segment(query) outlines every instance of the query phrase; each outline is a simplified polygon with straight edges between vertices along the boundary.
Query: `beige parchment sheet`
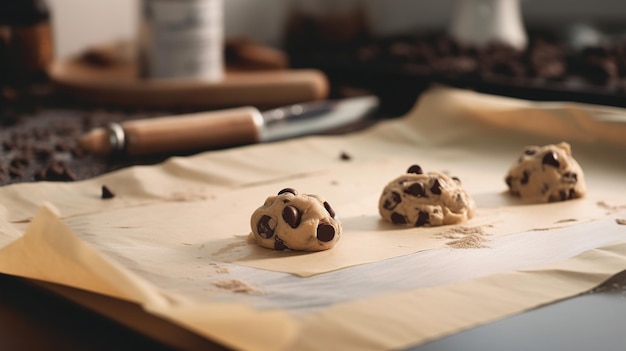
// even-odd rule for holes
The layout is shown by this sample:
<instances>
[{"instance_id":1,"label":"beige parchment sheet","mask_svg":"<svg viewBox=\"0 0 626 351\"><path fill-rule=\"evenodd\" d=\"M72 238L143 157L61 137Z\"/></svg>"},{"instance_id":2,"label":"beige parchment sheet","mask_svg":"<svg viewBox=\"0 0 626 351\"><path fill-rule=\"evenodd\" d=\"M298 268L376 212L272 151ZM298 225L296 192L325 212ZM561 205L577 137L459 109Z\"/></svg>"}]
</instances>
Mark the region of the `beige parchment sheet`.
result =
<instances>
[{"instance_id":1,"label":"beige parchment sheet","mask_svg":"<svg viewBox=\"0 0 626 351\"><path fill-rule=\"evenodd\" d=\"M626 173L626 123L618 121L626 112L620 109L560 103L534 103L439 87L424 95L408 115L349 136L314 137L201 154L193 157L173 158L157 166L130 168L82 182L17 184L0 189L0 272L51 281L137 302L147 310L235 348L246 349L390 349L410 346L589 290L626 268L626 229L613 220L626 217L626 195L623 180ZM287 186L325 196L340 215L344 228L343 238L333 250L308 254L270 251L248 242L250 214L270 195ZM457 255L477 267L468 275L459 274L451 267L443 277L409 287L393 287L355 295L353 300L325 300L321 307L303 310L277 307L262 300L273 300L272 286L253 279L267 270L293 285L323 279L371 264L373 271L390 268L386 263L415 256L427 262L436 262ZM386 183L417 162L426 170L443 170L459 177L478 205L477 216L463 225L435 228L396 228L380 220L376 209L379 194ZM590 194L581 200L531 206L512 199L505 193L504 175L525 145L552 143L568 141L586 174ZM546 255L530 260L506 254L500 271L477 264L482 253L539 252L539 243L563 254ZM100 186L105 184L117 194L112 200L100 200ZM577 240L558 238L568 227L575 231ZM352 155L351 161L340 160L341 151ZM520 240L542 234L537 240ZM313 283L301 284L314 291Z\"/></svg>"}]
</instances>

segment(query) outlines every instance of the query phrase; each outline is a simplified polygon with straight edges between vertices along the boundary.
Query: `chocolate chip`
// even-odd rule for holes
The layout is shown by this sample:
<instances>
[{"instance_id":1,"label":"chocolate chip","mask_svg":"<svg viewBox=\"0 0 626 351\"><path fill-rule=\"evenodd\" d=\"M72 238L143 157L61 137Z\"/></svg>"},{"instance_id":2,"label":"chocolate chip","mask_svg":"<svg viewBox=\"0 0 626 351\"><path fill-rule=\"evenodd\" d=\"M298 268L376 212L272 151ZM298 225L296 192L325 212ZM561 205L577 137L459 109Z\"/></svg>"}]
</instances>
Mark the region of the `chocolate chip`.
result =
<instances>
[{"instance_id":1,"label":"chocolate chip","mask_svg":"<svg viewBox=\"0 0 626 351\"><path fill-rule=\"evenodd\" d=\"M414 182L416 183L412 183L409 187L404 190L404 192L410 195L418 197L426 197L426 192L424 186L421 182Z\"/></svg>"},{"instance_id":2,"label":"chocolate chip","mask_svg":"<svg viewBox=\"0 0 626 351\"><path fill-rule=\"evenodd\" d=\"M38 160L43 161L49 160L53 155L54 153L51 149L45 148L35 148L34 153L35 156Z\"/></svg>"},{"instance_id":3,"label":"chocolate chip","mask_svg":"<svg viewBox=\"0 0 626 351\"><path fill-rule=\"evenodd\" d=\"M71 155L76 158L82 158L85 154L85 150L83 149L79 146L75 146L70 149L70 151Z\"/></svg>"},{"instance_id":4,"label":"chocolate chip","mask_svg":"<svg viewBox=\"0 0 626 351\"><path fill-rule=\"evenodd\" d=\"M324 202L324 207L328 212L331 217L334 218L336 214L334 210L328 202Z\"/></svg>"},{"instance_id":5,"label":"chocolate chip","mask_svg":"<svg viewBox=\"0 0 626 351\"><path fill-rule=\"evenodd\" d=\"M391 192L390 196L387 198L383 204L383 208L391 211L395 209L397 205L401 203L401 195L396 192Z\"/></svg>"},{"instance_id":6,"label":"chocolate chip","mask_svg":"<svg viewBox=\"0 0 626 351\"><path fill-rule=\"evenodd\" d=\"M569 199L573 199L576 198L576 193L574 188L571 188L569 191Z\"/></svg>"},{"instance_id":7,"label":"chocolate chip","mask_svg":"<svg viewBox=\"0 0 626 351\"><path fill-rule=\"evenodd\" d=\"M70 146L67 142L63 141L59 141L54 145L54 149L59 152L66 152L70 150Z\"/></svg>"},{"instance_id":8,"label":"chocolate chip","mask_svg":"<svg viewBox=\"0 0 626 351\"><path fill-rule=\"evenodd\" d=\"M76 134L79 132L78 127L73 125L68 124L64 124L59 126L55 129L56 134L60 136L71 136Z\"/></svg>"},{"instance_id":9,"label":"chocolate chip","mask_svg":"<svg viewBox=\"0 0 626 351\"><path fill-rule=\"evenodd\" d=\"M47 174L51 176L57 175L58 176L62 175L64 172L65 167L62 163L54 162L50 164L49 164L47 168Z\"/></svg>"},{"instance_id":10,"label":"chocolate chip","mask_svg":"<svg viewBox=\"0 0 626 351\"><path fill-rule=\"evenodd\" d=\"M329 224L325 223L320 223L317 228L317 237L319 241L326 242L332 241L335 235L335 230L333 226Z\"/></svg>"},{"instance_id":11,"label":"chocolate chip","mask_svg":"<svg viewBox=\"0 0 626 351\"><path fill-rule=\"evenodd\" d=\"M408 168L407 173L422 174L423 174L422 168L418 165L413 165Z\"/></svg>"},{"instance_id":12,"label":"chocolate chip","mask_svg":"<svg viewBox=\"0 0 626 351\"><path fill-rule=\"evenodd\" d=\"M31 162L31 158L27 155L18 155L13 158L10 163L11 166L17 168L21 168L22 166L26 166Z\"/></svg>"},{"instance_id":13,"label":"chocolate chip","mask_svg":"<svg viewBox=\"0 0 626 351\"><path fill-rule=\"evenodd\" d=\"M27 137L25 133L12 132L10 136L11 140L15 143L16 143L21 140L26 139Z\"/></svg>"},{"instance_id":14,"label":"chocolate chip","mask_svg":"<svg viewBox=\"0 0 626 351\"><path fill-rule=\"evenodd\" d=\"M299 226L301 219L300 214L297 208L293 206L289 205L283 209L282 213L282 217L285 222L293 228L295 228Z\"/></svg>"},{"instance_id":15,"label":"chocolate chip","mask_svg":"<svg viewBox=\"0 0 626 351\"><path fill-rule=\"evenodd\" d=\"M429 213L424 211L420 211L418 215L417 222L416 220L415 226L418 227L420 227L429 224Z\"/></svg>"},{"instance_id":16,"label":"chocolate chip","mask_svg":"<svg viewBox=\"0 0 626 351\"><path fill-rule=\"evenodd\" d=\"M606 57L593 56L585 58L582 72L584 77L594 84L602 85L610 83L613 80L618 78L619 74L619 70L616 63L614 62L612 58Z\"/></svg>"},{"instance_id":17,"label":"chocolate chip","mask_svg":"<svg viewBox=\"0 0 626 351\"><path fill-rule=\"evenodd\" d=\"M277 237L275 237L274 249L277 250L285 250L289 249L281 239Z\"/></svg>"},{"instance_id":18,"label":"chocolate chip","mask_svg":"<svg viewBox=\"0 0 626 351\"><path fill-rule=\"evenodd\" d=\"M13 167L12 166L8 168L8 172L11 177L16 178L20 178L24 176L24 172L21 168Z\"/></svg>"},{"instance_id":19,"label":"chocolate chip","mask_svg":"<svg viewBox=\"0 0 626 351\"><path fill-rule=\"evenodd\" d=\"M267 215L263 215L259 220L257 224L257 232L261 237L266 238L271 238L274 234L275 227L276 225L275 221L272 221L272 217L271 217Z\"/></svg>"},{"instance_id":20,"label":"chocolate chip","mask_svg":"<svg viewBox=\"0 0 626 351\"><path fill-rule=\"evenodd\" d=\"M50 133L49 130L36 128L32 132L32 134L35 139L40 141L49 137Z\"/></svg>"},{"instance_id":21,"label":"chocolate chip","mask_svg":"<svg viewBox=\"0 0 626 351\"><path fill-rule=\"evenodd\" d=\"M523 175L520 181L520 182L522 185L526 185L529 181L529 177L530 175L528 171L523 171Z\"/></svg>"},{"instance_id":22,"label":"chocolate chip","mask_svg":"<svg viewBox=\"0 0 626 351\"><path fill-rule=\"evenodd\" d=\"M291 188L284 188L278 192L278 195L280 195L284 193L290 193L294 195L294 196L297 195L297 191L295 189Z\"/></svg>"},{"instance_id":23,"label":"chocolate chip","mask_svg":"<svg viewBox=\"0 0 626 351\"><path fill-rule=\"evenodd\" d=\"M63 177L64 179L62 180L69 181L73 181L77 179L77 177L75 173L68 168L66 167L64 168Z\"/></svg>"},{"instance_id":24,"label":"chocolate chip","mask_svg":"<svg viewBox=\"0 0 626 351\"><path fill-rule=\"evenodd\" d=\"M559 193L561 202L562 201L568 200L567 199L567 192L564 190L560 190Z\"/></svg>"},{"instance_id":25,"label":"chocolate chip","mask_svg":"<svg viewBox=\"0 0 626 351\"><path fill-rule=\"evenodd\" d=\"M535 154L536 152L536 150L534 149L525 149L523 153L530 156Z\"/></svg>"},{"instance_id":26,"label":"chocolate chip","mask_svg":"<svg viewBox=\"0 0 626 351\"><path fill-rule=\"evenodd\" d=\"M458 183L461 184L461 182L460 178L456 177L457 176L452 176L451 179L452 179Z\"/></svg>"},{"instance_id":27,"label":"chocolate chip","mask_svg":"<svg viewBox=\"0 0 626 351\"><path fill-rule=\"evenodd\" d=\"M405 224L408 222L406 217L396 212L393 212L390 217L393 224Z\"/></svg>"},{"instance_id":28,"label":"chocolate chip","mask_svg":"<svg viewBox=\"0 0 626 351\"><path fill-rule=\"evenodd\" d=\"M6 141L6 140L2 142L2 146L4 151L10 151L15 148L17 146L15 142Z\"/></svg>"},{"instance_id":29,"label":"chocolate chip","mask_svg":"<svg viewBox=\"0 0 626 351\"><path fill-rule=\"evenodd\" d=\"M505 181L506 183L509 188L512 187L512 183L513 177L511 176L507 176L505 179Z\"/></svg>"},{"instance_id":30,"label":"chocolate chip","mask_svg":"<svg viewBox=\"0 0 626 351\"><path fill-rule=\"evenodd\" d=\"M102 185L101 192L101 198L104 199L110 199L115 197L115 195L106 185Z\"/></svg>"},{"instance_id":31,"label":"chocolate chip","mask_svg":"<svg viewBox=\"0 0 626 351\"><path fill-rule=\"evenodd\" d=\"M558 155L554 152L549 152L544 155L544 156L542 160L542 164L545 165L549 165L557 168L560 167L560 163L558 159Z\"/></svg>"},{"instance_id":32,"label":"chocolate chip","mask_svg":"<svg viewBox=\"0 0 626 351\"><path fill-rule=\"evenodd\" d=\"M434 181L432 186L430 190L433 194L437 195L441 195L442 191L442 188L440 182L438 178L437 177Z\"/></svg>"},{"instance_id":33,"label":"chocolate chip","mask_svg":"<svg viewBox=\"0 0 626 351\"><path fill-rule=\"evenodd\" d=\"M53 162L46 167L38 171L35 175L36 180L61 181L70 181L76 179L76 175L61 162Z\"/></svg>"},{"instance_id":34,"label":"chocolate chip","mask_svg":"<svg viewBox=\"0 0 626 351\"><path fill-rule=\"evenodd\" d=\"M340 157L340 159L344 161L348 161L352 159L351 155L345 152L341 152Z\"/></svg>"},{"instance_id":35,"label":"chocolate chip","mask_svg":"<svg viewBox=\"0 0 626 351\"><path fill-rule=\"evenodd\" d=\"M569 183L573 184L577 183L577 174L572 172L567 172L563 174L562 181L565 183Z\"/></svg>"},{"instance_id":36,"label":"chocolate chip","mask_svg":"<svg viewBox=\"0 0 626 351\"><path fill-rule=\"evenodd\" d=\"M37 170L34 175L34 179L38 181L46 180L46 169L44 168Z\"/></svg>"}]
</instances>

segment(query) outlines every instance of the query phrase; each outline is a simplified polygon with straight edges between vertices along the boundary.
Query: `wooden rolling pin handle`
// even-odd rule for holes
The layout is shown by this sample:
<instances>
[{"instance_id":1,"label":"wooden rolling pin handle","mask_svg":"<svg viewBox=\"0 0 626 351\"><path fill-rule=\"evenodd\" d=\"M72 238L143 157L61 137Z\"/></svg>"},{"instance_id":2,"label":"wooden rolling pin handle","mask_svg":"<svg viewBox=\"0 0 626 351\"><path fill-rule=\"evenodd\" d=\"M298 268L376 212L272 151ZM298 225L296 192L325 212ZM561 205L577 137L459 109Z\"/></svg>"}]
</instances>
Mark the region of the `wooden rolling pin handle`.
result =
<instances>
[{"instance_id":1,"label":"wooden rolling pin handle","mask_svg":"<svg viewBox=\"0 0 626 351\"><path fill-rule=\"evenodd\" d=\"M253 107L237 108L217 111L167 117L129 121L122 123L125 136L125 144L124 151L126 155L132 156L163 153L169 153L193 150L206 150L219 147L234 146L259 142L263 119L259 110Z\"/></svg>"}]
</instances>

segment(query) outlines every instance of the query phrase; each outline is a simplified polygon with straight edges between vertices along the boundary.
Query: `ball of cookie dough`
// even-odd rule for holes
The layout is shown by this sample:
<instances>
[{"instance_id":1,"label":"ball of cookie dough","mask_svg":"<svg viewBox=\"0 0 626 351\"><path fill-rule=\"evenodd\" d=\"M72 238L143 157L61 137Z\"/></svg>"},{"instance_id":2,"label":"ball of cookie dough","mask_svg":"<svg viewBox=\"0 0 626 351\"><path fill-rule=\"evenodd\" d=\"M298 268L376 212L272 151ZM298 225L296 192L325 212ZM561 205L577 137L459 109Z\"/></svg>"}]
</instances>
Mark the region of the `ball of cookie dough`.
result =
<instances>
[{"instance_id":1,"label":"ball of cookie dough","mask_svg":"<svg viewBox=\"0 0 626 351\"><path fill-rule=\"evenodd\" d=\"M531 203L542 203L568 200L583 197L586 192L586 186L583 172L577 161L573 158L570 145L564 141L556 145L534 146L528 146L524 148L520 157L511 167L505 177L505 181L511 194Z\"/></svg>"},{"instance_id":2,"label":"ball of cookie dough","mask_svg":"<svg viewBox=\"0 0 626 351\"><path fill-rule=\"evenodd\" d=\"M379 200L379 212L383 219L394 224L413 226L419 227L424 226L436 226L460 223L465 221L473 216L475 209L475 203L468 193L462 188L459 178L449 176L443 173L437 172L424 173L419 165L413 165L404 174L387 184L383 191Z\"/></svg>"},{"instance_id":3,"label":"ball of cookie dough","mask_svg":"<svg viewBox=\"0 0 626 351\"><path fill-rule=\"evenodd\" d=\"M299 194L293 188L285 188L278 192L277 196L269 196L263 205L254 211L251 217L252 236L259 245L268 248L278 250L320 251L333 248L341 236L342 226L335 212L329 203L321 196L310 194Z\"/></svg>"}]
</instances>

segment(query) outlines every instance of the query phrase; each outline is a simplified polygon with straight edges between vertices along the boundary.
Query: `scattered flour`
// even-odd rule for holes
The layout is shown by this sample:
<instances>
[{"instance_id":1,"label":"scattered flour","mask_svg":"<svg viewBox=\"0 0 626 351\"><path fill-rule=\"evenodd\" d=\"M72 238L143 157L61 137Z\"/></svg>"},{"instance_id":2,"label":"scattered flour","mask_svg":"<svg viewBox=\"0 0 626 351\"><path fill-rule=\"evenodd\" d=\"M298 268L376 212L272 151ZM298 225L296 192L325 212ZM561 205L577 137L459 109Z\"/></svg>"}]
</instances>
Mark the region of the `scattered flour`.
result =
<instances>
[{"instance_id":1,"label":"scattered flour","mask_svg":"<svg viewBox=\"0 0 626 351\"><path fill-rule=\"evenodd\" d=\"M471 227L462 226L458 227L453 227L441 232L439 232L434 235L437 238L446 239L450 240L445 244L452 248L459 249L486 248L490 246L484 244L489 240L485 237L489 235L484 230L483 226Z\"/></svg>"},{"instance_id":2,"label":"scattered flour","mask_svg":"<svg viewBox=\"0 0 626 351\"><path fill-rule=\"evenodd\" d=\"M610 213L613 213L618 212L624 210L626 210L626 205L611 205L607 203L604 201L599 201L595 204L600 207L606 210Z\"/></svg>"},{"instance_id":3,"label":"scattered flour","mask_svg":"<svg viewBox=\"0 0 626 351\"><path fill-rule=\"evenodd\" d=\"M212 282L212 284L219 288L230 291L235 293L250 294L257 294L261 293L261 291L245 282L237 279L230 279L228 280L223 280Z\"/></svg>"}]
</instances>

